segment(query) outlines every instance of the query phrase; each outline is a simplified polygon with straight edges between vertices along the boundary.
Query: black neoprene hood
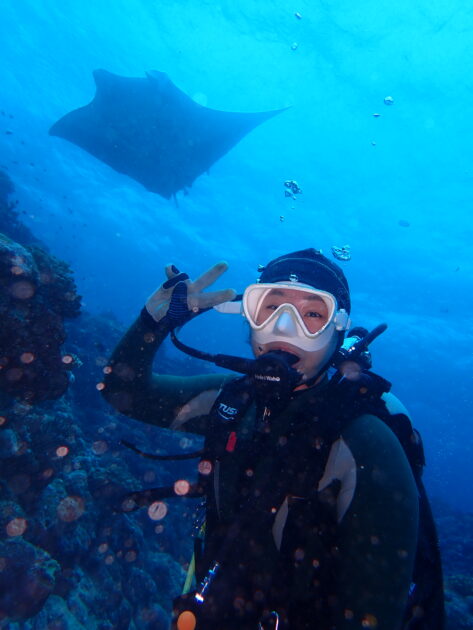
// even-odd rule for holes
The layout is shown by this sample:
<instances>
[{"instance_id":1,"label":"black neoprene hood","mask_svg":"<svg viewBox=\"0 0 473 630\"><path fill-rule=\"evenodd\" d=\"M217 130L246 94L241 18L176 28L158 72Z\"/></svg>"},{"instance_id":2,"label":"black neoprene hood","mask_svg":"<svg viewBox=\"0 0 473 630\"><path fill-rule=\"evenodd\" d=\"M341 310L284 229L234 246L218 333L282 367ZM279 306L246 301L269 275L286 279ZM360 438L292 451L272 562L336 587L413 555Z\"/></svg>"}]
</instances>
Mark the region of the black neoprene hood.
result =
<instances>
[{"instance_id":1,"label":"black neoprene hood","mask_svg":"<svg viewBox=\"0 0 473 630\"><path fill-rule=\"evenodd\" d=\"M337 299L338 307L344 309L350 314L351 306L348 283L344 274L340 267L314 248L310 248L281 256L269 262L262 271L259 282L266 283L285 281L290 281L295 279L299 282L330 293Z\"/></svg>"}]
</instances>

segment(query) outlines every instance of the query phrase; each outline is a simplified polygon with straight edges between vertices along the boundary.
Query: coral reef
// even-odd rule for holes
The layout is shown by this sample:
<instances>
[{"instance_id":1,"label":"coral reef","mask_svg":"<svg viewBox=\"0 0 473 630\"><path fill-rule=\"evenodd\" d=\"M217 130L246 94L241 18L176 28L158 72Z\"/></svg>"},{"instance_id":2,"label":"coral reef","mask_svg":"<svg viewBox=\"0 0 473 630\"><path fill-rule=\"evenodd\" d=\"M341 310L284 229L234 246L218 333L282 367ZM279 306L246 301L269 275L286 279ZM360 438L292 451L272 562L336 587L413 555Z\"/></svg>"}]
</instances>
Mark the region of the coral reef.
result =
<instances>
[{"instance_id":1,"label":"coral reef","mask_svg":"<svg viewBox=\"0 0 473 630\"><path fill-rule=\"evenodd\" d=\"M24 247L0 233L0 316L2 323L0 334L0 389L9 394L31 402L60 397L65 391L69 381L68 372L74 361L73 356L61 353L61 347L65 340L63 317L76 317L80 309L80 298L76 293L75 285L68 266L36 246Z\"/></svg>"},{"instance_id":2,"label":"coral reef","mask_svg":"<svg viewBox=\"0 0 473 630\"><path fill-rule=\"evenodd\" d=\"M13 240L5 234L0 233L0 317L2 324L0 331L0 390L12 396L31 402L60 397L67 388L69 380L68 372L74 365L74 356L60 352L65 339L63 319L77 317L80 311L80 299L69 267L36 244L24 245ZM0 170L0 226L10 234L22 234L27 239L28 233L22 226L7 197L14 190L11 182Z\"/></svg>"},{"instance_id":3,"label":"coral reef","mask_svg":"<svg viewBox=\"0 0 473 630\"><path fill-rule=\"evenodd\" d=\"M192 501L170 505L168 514L160 520L152 520L145 508L128 514L121 509L122 498L129 492L150 485L168 484L173 477L169 470L161 470L119 446L120 437L131 432L118 416L111 419L94 387L97 408L95 414L74 404L74 382L68 395L57 401L33 405L14 403L0 411L0 435L9 431L8 443L16 446L2 450L0 457L1 494L0 509L0 593L0 626L25 630L55 626L71 630L83 625L92 628L133 628L146 630L167 629L171 600L178 593L184 578L183 565L191 555L190 522L184 519L184 511L192 508ZM139 431L133 438L140 441L148 439ZM101 375L97 365L96 379Z\"/></svg>"}]
</instances>

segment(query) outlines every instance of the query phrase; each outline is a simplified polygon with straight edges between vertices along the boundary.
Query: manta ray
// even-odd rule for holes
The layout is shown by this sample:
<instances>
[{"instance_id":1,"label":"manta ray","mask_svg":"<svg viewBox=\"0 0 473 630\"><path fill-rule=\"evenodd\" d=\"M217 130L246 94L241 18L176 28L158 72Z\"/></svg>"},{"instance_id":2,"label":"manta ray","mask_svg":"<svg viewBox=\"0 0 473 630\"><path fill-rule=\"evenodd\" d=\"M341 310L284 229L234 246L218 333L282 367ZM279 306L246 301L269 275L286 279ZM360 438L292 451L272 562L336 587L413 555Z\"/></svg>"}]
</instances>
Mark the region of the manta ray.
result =
<instances>
[{"instance_id":1,"label":"manta ray","mask_svg":"<svg viewBox=\"0 0 473 630\"><path fill-rule=\"evenodd\" d=\"M175 197L178 191L188 192L194 181L232 148L250 131L261 123L284 110L253 113L243 113L220 111L201 106L174 85L165 73L156 71L148 72L145 77L123 77L99 68L93 72L97 92L89 104L67 113L52 126L49 133L74 143L114 169L140 182L146 189L167 199Z\"/></svg>"}]
</instances>

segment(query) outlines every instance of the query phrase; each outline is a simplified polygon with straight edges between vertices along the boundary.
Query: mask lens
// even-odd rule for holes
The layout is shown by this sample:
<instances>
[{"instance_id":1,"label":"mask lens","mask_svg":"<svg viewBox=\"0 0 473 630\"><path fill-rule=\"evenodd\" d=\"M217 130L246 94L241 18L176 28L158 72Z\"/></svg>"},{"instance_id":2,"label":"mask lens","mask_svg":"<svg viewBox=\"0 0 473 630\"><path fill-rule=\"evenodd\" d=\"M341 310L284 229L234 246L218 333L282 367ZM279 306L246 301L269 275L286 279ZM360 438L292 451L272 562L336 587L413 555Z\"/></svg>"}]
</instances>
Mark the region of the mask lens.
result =
<instances>
[{"instance_id":1,"label":"mask lens","mask_svg":"<svg viewBox=\"0 0 473 630\"><path fill-rule=\"evenodd\" d=\"M315 335L331 321L335 310L335 300L330 294L320 291L277 284L271 285L253 285L247 288L244 298L244 312L254 329L259 329L267 324L270 320L280 316L284 311L289 312L298 320L308 335Z\"/></svg>"}]
</instances>

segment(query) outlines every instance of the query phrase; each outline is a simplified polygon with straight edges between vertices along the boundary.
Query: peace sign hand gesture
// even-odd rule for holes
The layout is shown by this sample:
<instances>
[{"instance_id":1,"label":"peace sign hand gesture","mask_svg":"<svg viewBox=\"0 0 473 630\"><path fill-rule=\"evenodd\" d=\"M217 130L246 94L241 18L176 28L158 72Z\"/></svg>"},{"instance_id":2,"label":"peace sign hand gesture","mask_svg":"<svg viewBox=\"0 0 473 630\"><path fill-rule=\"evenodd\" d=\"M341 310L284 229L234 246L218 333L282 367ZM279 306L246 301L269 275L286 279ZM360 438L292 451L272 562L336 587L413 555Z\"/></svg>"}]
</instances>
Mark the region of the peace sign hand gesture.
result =
<instances>
[{"instance_id":1,"label":"peace sign hand gesture","mask_svg":"<svg viewBox=\"0 0 473 630\"><path fill-rule=\"evenodd\" d=\"M165 266L165 272L167 279L148 299L145 306L148 313L156 322L166 322L171 329L180 326L199 313L223 302L230 301L237 295L233 289L228 289L204 293L203 290L213 284L228 268L228 264L224 262L219 262L205 272L194 281L190 280L188 275L179 271L173 264Z\"/></svg>"}]
</instances>

